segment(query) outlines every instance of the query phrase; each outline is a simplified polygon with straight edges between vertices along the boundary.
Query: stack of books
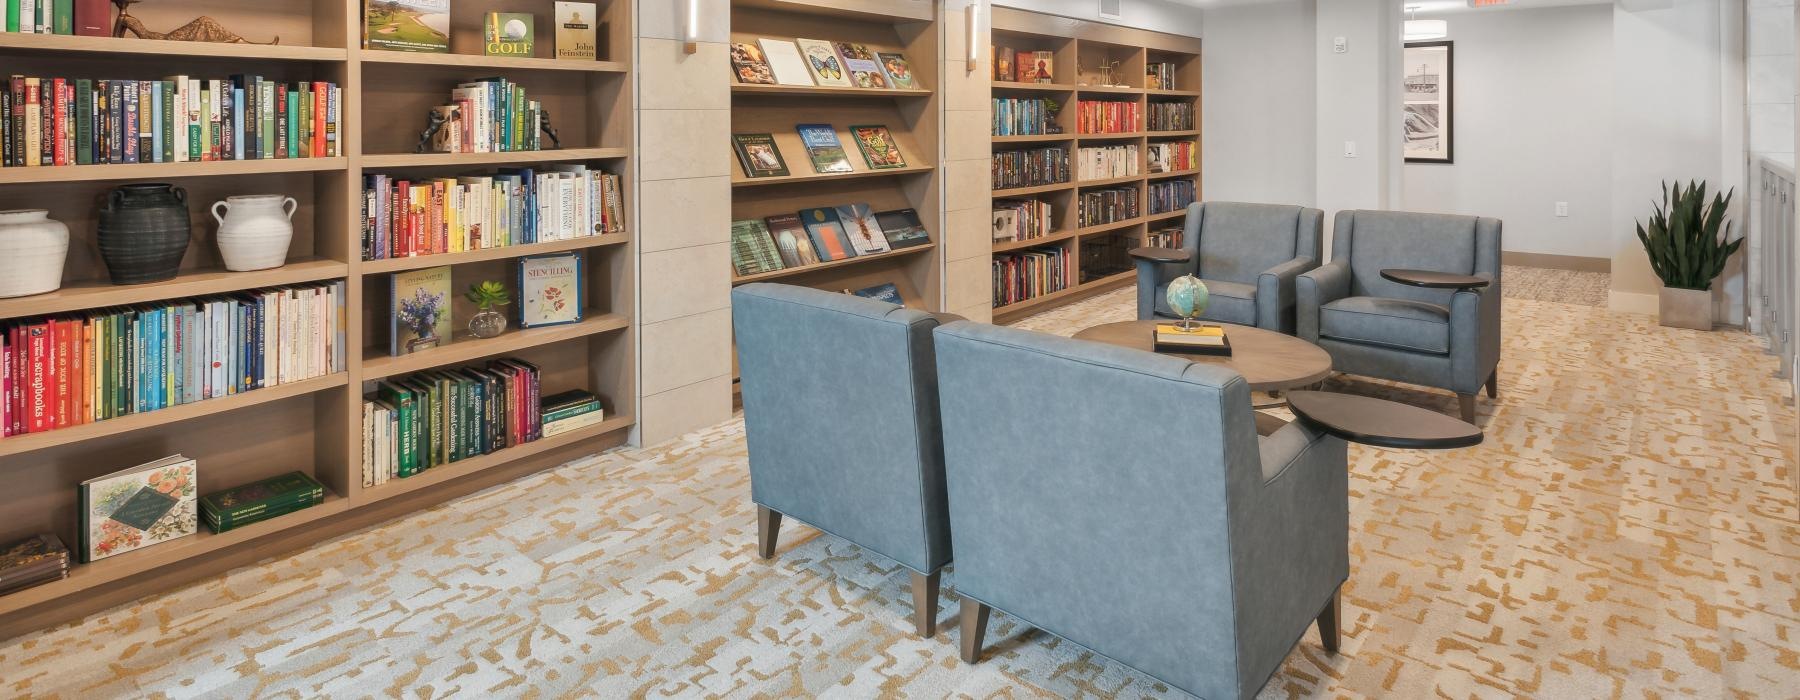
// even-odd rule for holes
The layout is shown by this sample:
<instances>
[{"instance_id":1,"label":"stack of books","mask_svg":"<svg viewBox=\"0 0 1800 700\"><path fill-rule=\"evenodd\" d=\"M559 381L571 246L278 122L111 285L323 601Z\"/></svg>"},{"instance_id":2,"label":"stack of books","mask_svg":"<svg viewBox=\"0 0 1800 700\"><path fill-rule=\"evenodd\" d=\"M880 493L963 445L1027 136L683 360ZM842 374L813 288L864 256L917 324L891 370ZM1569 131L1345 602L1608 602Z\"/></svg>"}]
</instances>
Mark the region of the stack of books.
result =
<instances>
[{"instance_id":1,"label":"stack of books","mask_svg":"<svg viewBox=\"0 0 1800 700\"><path fill-rule=\"evenodd\" d=\"M1224 329L1215 325L1196 325L1190 330L1182 330L1179 325L1171 323L1158 323L1154 332L1155 351L1162 352L1225 356L1231 356L1232 350Z\"/></svg>"},{"instance_id":2,"label":"stack of books","mask_svg":"<svg viewBox=\"0 0 1800 700\"><path fill-rule=\"evenodd\" d=\"M199 500L203 519L215 533L223 533L233 529L315 506L324 501L324 487L309 475L299 471L289 473L204 496Z\"/></svg>"},{"instance_id":3,"label":"stack of books","mask_svg":"<svg viewBox=\"0 0 1800 700\"><path fill-rule=\"evenodd\" d=\"M363 406L363 486L376 487L392 479L409 477L432 467L453 463L544 437L544 423L540 410L539 369L521 360L499 359L484 366L431 371L380 382L377 394L366 399Z\"/></svg>"},{"instance_id":4,"label":"stack of books","mask_svg":"<svg viewBox=\"0 0 1800 700\"><path fill-rule=\"evenodd\" d=\"M69 552L57 537L51 534L40 534L8 545L0 550L0 596L45 583L63 579L68 576L69 562Z\"/></svg>"},{"instance_id":5,"label":"stack of books","mask_svg":"<svg viewBox=\"0 0 1800 700\"><path fill-rule=\"evenodd\" d=\"M544 398L541 403L541 411L544 437L549 437L600 423L604 418L604 412L600 400L593 393L583 390L573 390Z\"/></svg>"}]
</instances>

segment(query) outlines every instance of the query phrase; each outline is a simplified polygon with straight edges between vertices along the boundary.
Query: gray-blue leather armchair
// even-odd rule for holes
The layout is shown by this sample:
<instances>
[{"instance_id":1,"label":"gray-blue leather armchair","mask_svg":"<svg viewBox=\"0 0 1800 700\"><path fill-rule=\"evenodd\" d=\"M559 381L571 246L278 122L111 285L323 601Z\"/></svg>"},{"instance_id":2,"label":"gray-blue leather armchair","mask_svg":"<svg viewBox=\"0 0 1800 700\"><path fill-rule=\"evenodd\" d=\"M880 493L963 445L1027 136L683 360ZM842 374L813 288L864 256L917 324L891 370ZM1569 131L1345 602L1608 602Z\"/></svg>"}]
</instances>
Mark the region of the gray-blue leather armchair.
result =
<instances>
[{"instance_id":1,"label":"gray-blue leather armchair","mask_svg":"<svg viewBox=\"0 0 1800 700\"><path fill-rule=\"evenodd\" d=\"M977 662L988 617L993 608L1204 698L1250 698L1269 679L1315 619L1327 650L1337 650L1338 591L1348 575L1347 445L1295 422L1259 439L1245 381L1228 368L1107 345L973 323L951 323L936 331L950 517L957 555L956 586L961 602L962 658Z\"/></svg>"},{"instance_id":2,"label":"gray-blue leather armchair","mask_svg":"<svg viewBox=\"0 0 1800 700\"><path fill-rule=\"evenodd\" d=\"M1458 395L1462 420L1475 421L1475 395L1485 385L1490 398L1497 396L1497 372L1501 342L1501 220L1483 217L1379 211L1343 211L1335 219L1331 262L1298 278L1298 336L1328 350L1338 371L1450 390ZM1487 287L1465 290L1433 289L1404 285L1381 277L1381 270L1394 268L1427 270L1477 276L1491 281Z\"/></svg>"},{"instance_id":3,"label":"gray-blue leather armchair","mask_svg":"<svg viewBox=\"0 0 1800 700\"><path fill-rule=\"evenodd\" d=\"M753 501L757 504L759 555L773 558L782 516L786 515L900 563L910 571L917 631L926 638L935 635L940 572L953 558L946 502L932 331L940 325L933 315L847 294L758 282L733 289L732 302Z\"/></svg>"},{"instance_id":4,"label":"gray-blue leather armchair","mask_svg":"<svg viewBox=\"0 0 1800 700\"><path fill-rule=\"evenodd\" d=\"M1205 281L1212 301L1202 319L1251 326L1290 334L1294 333L1295 277L1318 266L1322 259L1322 211L1298 206L1224 202L1195 203L1188 206L1182 248L1191 256L1186 264L1137 261L1138 319L1175 318L1165 299L1166 286L1175 278L1191 274Z\"/></svg>"}]
</instances>

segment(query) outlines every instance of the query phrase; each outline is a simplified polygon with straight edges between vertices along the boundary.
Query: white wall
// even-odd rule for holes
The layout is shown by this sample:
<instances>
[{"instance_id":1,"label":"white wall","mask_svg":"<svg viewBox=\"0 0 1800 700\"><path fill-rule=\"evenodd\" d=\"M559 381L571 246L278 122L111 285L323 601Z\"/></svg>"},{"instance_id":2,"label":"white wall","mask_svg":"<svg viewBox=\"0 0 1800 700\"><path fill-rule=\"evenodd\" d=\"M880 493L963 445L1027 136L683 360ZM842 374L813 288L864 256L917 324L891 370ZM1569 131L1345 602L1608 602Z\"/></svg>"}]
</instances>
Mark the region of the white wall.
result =
<instances>
[{"instance_id":1,"label":"white wall","mask_svg":"<svg viewBox=\"0 0 1800 700\"><path fill-rule=\"evenodd\" d=\"M1101 0L995 0L991 4L1065 17L1119 25L1185 36L1202 36L1202 11L1197 7L1158 0L1123 0L1121 19L1102 18L1098 12Z\"/></svg>"},{"instance_id":2,"label":"white wall","mask_svg":"<svg viewBox=\"0 0 1800 700\"><path fill-rule=\"evenodd\" d=\"M1391 0L1322 0L1317 3L1314 41L1317 126L1314 146L1316 170L1316 206L1327 212L1327 256L1329 260L1331 219L1342 210L1402 208L1399 101L1400 81L1400 4ZM1334 52L1334 40L1341 37L1348 43L1346 53ZM1345 157L1345 142L1356 142L1356 157Z\"/></svg>"},{"instance_id":3,"label":"white wall","mask_svg":"<svg viewBox=\"0 0 1800 700\"><path fill-rule=\"evenodd\" d=\"M1314 53L1316 0L1273 0L1267 3L1213 8L1204 12L1203 77L1203 187L1206 200L1280 203L1313 206L1316 200L1316 66Z\"/></svg>"},{"instance_id":4,"label":"white wall","mask_svg":"<svg viewBox=\"0 0 1800 700\"><path fill-rule=\"evenodd\" d=\"M1613 8L1605 5L1435 15L1448 21L1454 48L1455 151L1453 164L1406 164L1404 202L1408 210L1497 217L1503 220L1505 251L1610 259L1613 255L1612 224L1612 59ZM1556 217L1555 202L1569 202L1569 217Z\"/></svg>"}]
</instances>

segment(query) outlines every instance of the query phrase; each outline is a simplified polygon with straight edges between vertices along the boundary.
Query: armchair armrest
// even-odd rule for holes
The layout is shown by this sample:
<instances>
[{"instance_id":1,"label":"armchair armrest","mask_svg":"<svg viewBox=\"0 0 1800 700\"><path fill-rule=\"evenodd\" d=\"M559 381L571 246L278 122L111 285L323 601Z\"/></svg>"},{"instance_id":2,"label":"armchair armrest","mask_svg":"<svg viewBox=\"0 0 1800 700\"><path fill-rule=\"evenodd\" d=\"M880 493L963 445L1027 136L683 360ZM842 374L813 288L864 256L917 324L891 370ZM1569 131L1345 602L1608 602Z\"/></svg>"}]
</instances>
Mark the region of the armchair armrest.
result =
<instances>
[{"instance_id":1,"label":"armchair armrest","mask_svg":"<svg viewBox=\"0 0 1800 700\"><path fill-rule=\"evenodd\" d=\"M1239 614L1267 623L1270 629L1290 630L1304 626L1329 599L1332 591L1348 577L1348 502L1347 443L1296 421L1260 442L1264 478L1246 492L1243 507L1233 509L1233 562L1245 591L1239 602ZM1290 649L1292 636L1257 633L1244 642L1245 654L1280 657Z\"/></svg>"},{"instance_id":2,"label":"armchair armrest","mask_svg":"<svg viewBox=\"0 0 1800 700\"><path fill-rule=\"evenodd\" d=\"M1295 286L1297 277L1302 273L1317 267L1317 262L1309 256L1302 256L1277 265L1260 274L1257 281L1256 310L1259 327L1286 333L1292 333L1291 310L1296 304Z\"/></svg>"},{"instance_id":3,"label":"armchair armrest","mask_svg":"<svg viewBox=\"0 0 1800 700\"><path fill-rule=\"evenodd\" d=\"M1184 250L1160 248L1139 248L1129 251L1136 269L1138 311L1137 320L1152 320L1155 316L1155 291L1159 281L1159 277L1164 268L1179 265L1193 265L1192 256Z\"/></svg>"},{"instance_id":4,"label":"armchair armrest","mask_svg":"<svg viewBox=\"0 0 1800 700\"><path fill-rule=\"evenodd\" d=\"M1351 273L1347 262L1340 259L1301 274L1296 279L1296 327L1299 338L1315 343L1318 339L1319 308L1324 305L1348 296L1349 292Z\"/></svg>"},{"instance_id":5,"label":"armchair armrest","mask_svg":"<svg viewBox=\"0 0 1800 700\"><path fill-rule=\"evenodd\" d=\"M1470 394L1477 393L1499 361L1501 338L1501 291L1496 284L1485 287L1461 290L1453 295L1450 306L1451 389L1459 393ZM1492 274L1482 273L1475 276L1492 279Z\"/></svg>"}]
</instances>

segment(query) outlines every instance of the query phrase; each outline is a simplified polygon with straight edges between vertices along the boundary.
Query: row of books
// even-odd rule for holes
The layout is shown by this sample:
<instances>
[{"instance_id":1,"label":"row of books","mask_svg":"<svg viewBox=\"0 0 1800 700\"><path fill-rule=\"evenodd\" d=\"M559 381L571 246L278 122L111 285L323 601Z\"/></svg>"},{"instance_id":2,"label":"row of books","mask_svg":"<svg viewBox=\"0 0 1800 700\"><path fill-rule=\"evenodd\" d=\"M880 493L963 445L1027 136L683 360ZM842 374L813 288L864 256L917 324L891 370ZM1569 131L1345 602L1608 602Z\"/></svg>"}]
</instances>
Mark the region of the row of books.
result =
<instances>
[{"instance_id":1,"label":"row of books","mask_svg":"<svg viewBox=\"0 0 1800 700\"><path fill-rule=\"evenodd\" d=\"M543 150L541 122L544 115L541 103L529 99L523 87L504 78L495 77L460 83L452 90L450 102L433 108L433 121L440 124L430 143L431 151L451 153L487 153Z\"/></svg>"},{"instance_id":2,"label":"row of books","mask_svg":"<svg viewBox=\"0 0 1800 700\"><path fill-rule=\"evenodd\" d=\"M4 6L4 31L12 33L28 33L101 37L111 36L112 22L112 6L109 0L0 0L0 6Z\"/></svg>"},{"instance_id":3,"label":"row of books","mask_svg":"<svg viewBox=\"0 0 1800 700\"><path fill-rule=\"evenodd\" d=\"M907 59L901 52L878 52L863 44L854 42L834 42L801 38L792 40L760 36L755 44L734 41L729 48L733 73L739 83L871 88L917 89L918 83Z\"/></svg>"},{"instance_id":4,"label":"row of books","mask_svg":"<svg viewBox=\"0 0 1800 700\"><path fill-rule=\"evenodd\" d=\"M1152 230L1146 233L1143 240L1143 245L1147 247L1180 248L1184 245L1184 238L1185 228L1180 225L1172 225Z\"/></svg>"},{"instance_id":5,"label":"row of books","mask_svg":"<svg viewBox=\"0 0 1800 700\"><path fill-rule=\"evenodd\" d=\"M365 175L361 239L364 260L459 252L597 236L625 231L621 176L579 164L553 164L541 169L506 169L487 174L419 180L399 179L383 174Z\"/></svg>"},{"instance_id":6,"label":"row of books","mask_svg":"<svg viewBox=\"0 0 1800 700\"><path fill-rule=\"evenodd\" d=\"M806 209L797 213L774 216L762 220L750 219L734 221L732 225L732 263L737 276L744 276L800 267L928 244L931 237L914 209L903 209L876 213L865 203Z\"/></svg>"},{"instance_id":7,"label":"row of books","mask_svg":"<svg viewBox=\"0 0 1800 700\"><path fill-rule=\"evenodd\" d=\"M992 135L1000 136L1044 135L1054 133L1051 129L1054 123L1055 111L1050 100L1041 98L992 98Z\"/></svg>"},{"instance_id":8,"label":"row of books","mask_svg":"<svg viewBox=\"0 0 1800 700\"><path fill-rule=\"evenodd\" d=\"M1200 166L1198 145L1192 141L1165 141L1148 143L1148 169L1151 174L1192 170L1197 170Z\"/></svg>"},{"instance_id":9,"label":"row of books","mask_svg":"<svg viewBox=\"0 0 1800 700\"><path fill-rule=\"evenodd\" d=\"M339 155L341 87L329 82L278 83L239 73L227 79L200 79L178 74L161 80L102 80L11 76L0 96L0 113L8 116L0 126L0 165L14 167L331 157Z\"/></svg>"},{"instance_id":10,"label":"row of books","mask_svg":"<svg viewBox=\"0 0 1800 700\"><path fill-rule=\"evenodd\" d=\"M1149 214L1159 214L1184 209L1196 199L1195 183L1191 180L1177 179L1150 183L1147 190Z\"/></svg>"},{"instance_id":11,"label":"row of books","mask_svg":"<svg viewBox=\"0 0 1800 700\"><path fill-rule=\"evenodd\" d=\"M1135 186L1082 191L1078 199L1078 227L1085 227L1106 224L1136 218L1141 215L1139 191Z\"/></svg>"},{"instance_id":12,"label":"row of books","mask_svg":"<svg viewBox=\"0 0 1800 700\"><path fill-rule=\"evenodd\" d=\"M0 596L67 578L69 570L70 558L68 548L53 534L38 534L0 547Z\"/></svg>"},{"instance_id":13,"label":"row of books","mask_svg":"<svg viewBox=\"0 0 1800 700\"><path fill-rule=\"evenodd\" d=\"M345 370L344 282L337 282L253 291L225 296L90 311L80 315L27 320L6 325L0 333L5 399L0 405L0 423L6 436L43 432L315 378Z\"/></svg>"},{"instance_id":14,"label":"row of books","mask_svg":"<svg viewBox=\"0 0 1800 700\"><path fill-rule=\"evenodd\" d=\"M1015 50L1003 47L993 46L991 52L994 80L1005 82L1040 83L1054 83L1055 61L1054 51L1040 50Z\"/></svg>"},{"instance_id":15,"label":"row of books","mask_svg":"<svg viewBox=\"0 0 1800 700\"><path fill-rule=\"evenodd\" d=\"M1137 144L1126 144L1098 147L1081 147L1077 164L1077 177L1081 180L1093 180L1135 176L1139 174L1140 152Z\"/></svg>"},{"instance_id":16,"label":"row of books","mask_svg":"<svg viewBox=\"0 0 1800 700\"><path fill-rule=\"evenodd\" d=\"M537 440L544 436L539 369L534 364L511 358L494 359L483 366L435 370L381 381L372 395L365 397L362 410L364 446L362 464L364 487L378 486L393 478L406 478L431 468Z\"/></svg>"},{"instance_id":17,"label":"row of books","mask_svg":"<svg viewBox=\"0 0 1800 700\"><path fill-rule=\"evenodd\" d=\"M1146 71L1146 87L1150 89L1174 89L1177 84L1177 64L1170 62L1152 62L1147 64Z\"/></svg>"},{"instance_id":18,"label":"row of books","mask_svg":"<svg viewBox=\"0 0 1800 700\"><path fill-rule=\"evenodd\" d=\"M1049 236L1054 230L1051 204L1040 200L1011 200L1001 199L993 202L993 241L998 242L1010 242L1027 240Z\"/></svg>"},{"instance_id":19,"label":"row of books","mask_svg":"<svg viewBox=\"0 0 1800 700\"><path fill-rule=\"evenodd\" d=\"M1059 184L1070 181L1068 149L1061 147L1038 148L997 152L992 155L992 188L997 190Z\"/></svg>"},{"instance_id":20,"label":"row of books","mask_svg":"<svg viewBox=\"0 0 1800 700\"><path fill-rule=\"evenodd\" d=\"M733 146L746 177L755 178L788 176L790 171L772 133L733 134ZM831 124L797 124L795 128L815 172L819 174L849 173L854 171L835 129ZM885 125L849 125L848 134L857 145L868 168L874 170L902 168L908 166L893 135Z\"/></svg>"},{"instance_id":21,"label":"row of books","mask_svg":"<svg viewBox=\"0 0 1800 700\"><path fill-rule=\"evenodd\" d=\"M1142 109L1137 101L1079 100L1076 106L1077 129L1080 134L1102 134L1135 133L1142 130Z\"/></svg>"},{"instance_id":22,"label":"row of books","mask_svg":"<svg viewBox=\"0 0 1800 700\"><path fill-rule=\"evenodd\" d=\"M992 265L993 306L997 308L1066 289L1070 284L1069 257L1066 249L1059 247L1047 247L995 256Z\"/></svg>"},{"instance_id":23,"label":"row of books","mask_svg":"<svg viewBox=\"0 0 1800 700\"><path fill-rule=\"evenodd\" d=\"M1152 131L1173 131L1194 129L1196 111L1192 102L1183 101L1179 102L1151 101L1146 108L1147 128Z\"/></svg>"}]
</instances>

